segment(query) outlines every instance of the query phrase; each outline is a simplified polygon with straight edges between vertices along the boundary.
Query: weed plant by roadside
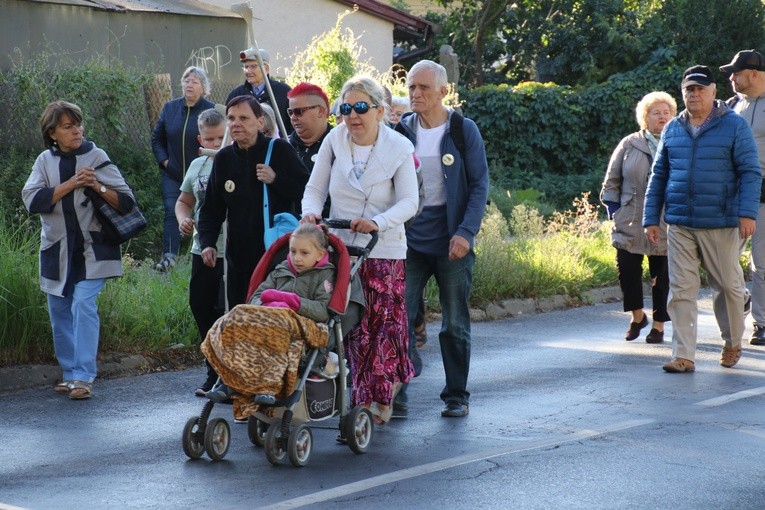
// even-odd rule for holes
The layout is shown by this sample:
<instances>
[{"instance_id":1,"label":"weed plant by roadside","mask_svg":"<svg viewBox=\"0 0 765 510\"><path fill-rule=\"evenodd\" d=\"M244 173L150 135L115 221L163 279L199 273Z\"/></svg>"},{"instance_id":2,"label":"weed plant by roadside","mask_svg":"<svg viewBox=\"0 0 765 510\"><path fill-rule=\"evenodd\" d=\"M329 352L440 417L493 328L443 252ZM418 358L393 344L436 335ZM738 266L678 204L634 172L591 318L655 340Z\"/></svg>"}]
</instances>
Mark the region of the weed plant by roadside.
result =
<instances>
[{"instance_id":1,"label":"weed plant by roadside","mask_svg":"<svg viewBox=\"0 0 765 510\"><path fill-rule=\"evenodd\" d=\"M39 237L34 237L29 234L30 219L12 226L0 221L0 270L0 365L14 364L31 360L50 359L53 352L50 327L45 294L40 290L38 266ZM35 339L45 339L44 343Z\"/></svg>"},{"instance_id":2,"label":"weed plant by roadside","mask_svg":"<svg viewBox=\"0 0 765 510\"><path fill-rule=\"evenodd\" d=\"M190 277L190 259L188 255L178 257L176 268L166 273L158 273L153 269L154 263L150 260L134 261L128 253L123 258L123 278L110 279L99 297L99 312L101 319L101 345L104 350L123 352L152 351L178 344L193 345L198 341L198 333L188 305L188 285Z\"/></svg>"},{"instance_id":3,"label":"weed plant by roadside","mask_svg":"<svg viewBox=\"0 0 765 510\"><path fill-rule=\"evenodd\" d=\"M145 352L154 351L177 344L194 345L198 342L198 334L188 306L188 283L190 275L190 260L188 256L179 257L178 265L168 274L157 274L153 269L153 262L148 259L139 263L126 254L123 258L124 277L108 280L98 299L99 313L101 323L100 352ZM39 251L39 219L27 218L11 228L4 222L0 222L0 294L0 366L34 362L51 362L55 359L45 293L39 287L38 255ZM33 229L36 235L29 234Z\"/></svg>"},{"instance_id":4,"label":"weed plant by roadside","mask_svg":"<svg viewBox=\"0 0 765 510\"><path fill-rule=\"evenodd\" d=\"M588 193L574 201L572 210L554 214L550 220L546 220L536 208L523 204L514 206L508 222L494 204L488 207L475 245L476 261L473 276L472 304L477 307L493 301L517 298L536 298L560 294L576 296L593 287L616 284L617 280L613 249L610 245L610 224L599 222L597 208L588 202ZM426 302L429 308L438 308L438 292L432 280L426 291Z\"/></svg>"},{"instance_id":5,"label":"weed plant by roadside","mask_svg":"<svg viewBox=\"0 0 765 510\"><path fill-rule=\"evenodd\" d=\"M514 206L508 222L496 206L489 207L476 242L476 263L473 278L472 304L477 307L493 301L515 298L540 297L558 294L577 296L591 287L616 284L616 274L613 249L609 237L610 224L597 221L597 211L584 197L575 201L573 210L558 214L547 220L532 206L521 204ZM128 244L123 251L124 277L109 280L99 297L99 314L101 318L101 352L151 352L178 344L194 346L200 341L188 304L188 283L190 276L190 260L187 255L179 257L177 266L168 274L158 274L153 270L151 260L134 261ZM38 273L39 229L34 219L23 220L14 231L0 225L0 247L4 254L0 262L0 365L54 360L50 327L44 295L40 290ZM429 309L438 309L437 289L432 281L425 294Z\"/></svg>"}]
</instances>

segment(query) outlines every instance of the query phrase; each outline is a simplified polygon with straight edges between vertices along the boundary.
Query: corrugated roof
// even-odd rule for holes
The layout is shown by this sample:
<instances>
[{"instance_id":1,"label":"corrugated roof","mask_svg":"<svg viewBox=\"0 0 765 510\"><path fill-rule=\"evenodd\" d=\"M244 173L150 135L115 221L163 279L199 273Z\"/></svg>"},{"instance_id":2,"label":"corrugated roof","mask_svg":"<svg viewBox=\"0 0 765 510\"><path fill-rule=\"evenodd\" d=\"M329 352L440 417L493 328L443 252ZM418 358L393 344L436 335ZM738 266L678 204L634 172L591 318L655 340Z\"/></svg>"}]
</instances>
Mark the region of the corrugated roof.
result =
<instances>
[{"instance_id":1,"label":"corrugated roof","mask_svg":"<svg viewBox=\"0 0 765 510\"><path fill-rule=\"evenodd\" d=\"M219 17L242 18L228 9L215 6L196 0L19 0L34 3L56 4L86 7L98 10L121 12L146 12Z\"/></svg>"},{"instance_id":2,"label":"corrugated roof","mask_svg":"<svg viewBox=\"0 0 765 510\"><path fill-rule=\"evenodd\" d=\"M367 13L388 21L392 23L399 37L426 37L431 30L433 26L431 22L420 17L412 15L402 10L390 6L375 0L335 0L338 2L352 7L357 4L360 11Z\"/></svg>"}]
</instances>

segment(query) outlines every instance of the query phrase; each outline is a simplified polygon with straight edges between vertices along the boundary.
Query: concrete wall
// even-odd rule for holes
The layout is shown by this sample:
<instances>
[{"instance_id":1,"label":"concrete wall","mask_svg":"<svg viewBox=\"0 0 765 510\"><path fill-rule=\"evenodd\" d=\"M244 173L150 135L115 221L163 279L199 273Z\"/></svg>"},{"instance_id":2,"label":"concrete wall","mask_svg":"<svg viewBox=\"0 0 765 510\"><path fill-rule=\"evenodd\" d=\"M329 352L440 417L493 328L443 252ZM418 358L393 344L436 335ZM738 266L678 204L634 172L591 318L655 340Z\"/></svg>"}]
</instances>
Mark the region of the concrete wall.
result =
<instances>
[{"instance_id":1,"label":"concrete wall","mask_svg":"<svg viewBox=\"0 0 765 510\"><path fill-rule=\"evenodd\" d=\"M285 69L290 66L294 55L308 47L313 37L330 30L336 23L338 14L349 10L346 6L332 0L253 0L255 37L259 46L269 51L271 58L271 74L278 77L285 75ZM363 12L356 12L344 18L343 26L351 29L366 52L361 55L361 60L368 60L381 73L387 71L392 64L393 25L389 22ZM227 8L234 4L243 2L227 0L204 0L209 4Z\"/></svg>"},{"instance_id":2,"label":"concrete wall","mask_svg":"<svg viewBox=\"0 0 765 510\"><path fill-rule=\"evenodd\" d=\"M53 51L67 54L77 62L96 55L116 57L128 65L144 65L153 61L159 72L171 74L171 80L176 88L184 68L190 65L197 65L206 69L214 82L234 83L240 81L242 76L238 55L247 33L245 21L232 13L231 17L186 15L157 12L118 12L93 9L84 6L14 0L2 0L0 20L0 68L7 68L17 56L17 49L24 59L33 58L47 47Z\"/></svg>"}]
</instances>

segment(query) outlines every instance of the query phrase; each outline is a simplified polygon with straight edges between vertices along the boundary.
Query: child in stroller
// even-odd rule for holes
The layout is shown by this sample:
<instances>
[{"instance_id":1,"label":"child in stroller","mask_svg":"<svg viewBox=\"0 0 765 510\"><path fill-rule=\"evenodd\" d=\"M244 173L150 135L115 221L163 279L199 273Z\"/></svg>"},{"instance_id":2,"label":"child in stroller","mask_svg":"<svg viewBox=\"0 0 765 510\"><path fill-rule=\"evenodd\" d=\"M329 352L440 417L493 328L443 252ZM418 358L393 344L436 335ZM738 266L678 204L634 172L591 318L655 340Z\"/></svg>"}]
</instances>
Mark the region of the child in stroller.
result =
<instances>
[{"instance_id":1,"label":"child in stroller","mask_svg":"<svg viewBox=\"0 0 765 510\"><path fill-rule=\"evenodd\" d=\"M347 246L337 237L314 225L305 225L278 239L260 260L251 278L248 297L268 306L246 304L238 305L215 323L202 345L202 351L231 390L221 389L233 398L234 418L247 418L249 439L253 444L263 447L268 461L276 465L288 459L295 466L306 466L312 450L312 425L339 416L339 440L356 453L365 453L371 443L375 423L369 410L360 406L350 407L349 371L344 356L343 331L349 331L364 313L364 295L356 273L375 245L377 237L374 232L366 247ZM183 450L190 459L198 459L205 451L212 460L222 460L227 453L230 439L229 425L223 417L209 417L217 401L208 398L200 415L188 419L183 430ZM317 242L321 252L329 252L329 256L314 254L304 263L297 240L305 234L309 239L320 233L329 243ZM284 285L280 275L294 284L314 271L321 275L328 264L334 265L334 286L331 276L326 274L307 289L298 290L297 285ZM324 220L327 228L350 229L350 220ZM304 311L330 317L325 325L301 315ZM320 300L321 306L311 306ZM282 291L275 294L268 289Z\"/></svg>"},{"instance_id":2,"label":"child in stroller","mask_svg":"<svg viewBox=\"0 0 765 510\"><path fill-rule=\"evenodd\" d=\"M249 320L257 324L257 337L265 337L264 348L268 365L280 354L290 357L283 348L267 344L282 341L298 332L299 340L305 340L309 346L318 348L327 345L328 330L325 324L329 319L328 304L332 294L335 277L335 267L329 259L329 249L327 232L325 225L301 225L290 236L288 257L276 266L259 286L250 299L250 305L240 306L238 311L249 315ZM270 372L279 378L279 374L269 369L263 370L263 350L255 348L251 345L241 348L221 341L216 345L215 335L208 335L207 345L202 348L209 360L227 365L224 369L225 379L239 382L236 392L221 380L205 396L215 402L224 402L235 397L237 392L248 392L252 403L273 405L280 390L279 380L273 385L264 380L264 372ZM337 373L337 354L325 351L318 364L314 363L320 375L327 378L335 377ZM256 307L278 308L291 311L317 324L293 318L292 314L260 310ZM280 329L287 335L271 334Z\"/></svg>"}]
</instances>

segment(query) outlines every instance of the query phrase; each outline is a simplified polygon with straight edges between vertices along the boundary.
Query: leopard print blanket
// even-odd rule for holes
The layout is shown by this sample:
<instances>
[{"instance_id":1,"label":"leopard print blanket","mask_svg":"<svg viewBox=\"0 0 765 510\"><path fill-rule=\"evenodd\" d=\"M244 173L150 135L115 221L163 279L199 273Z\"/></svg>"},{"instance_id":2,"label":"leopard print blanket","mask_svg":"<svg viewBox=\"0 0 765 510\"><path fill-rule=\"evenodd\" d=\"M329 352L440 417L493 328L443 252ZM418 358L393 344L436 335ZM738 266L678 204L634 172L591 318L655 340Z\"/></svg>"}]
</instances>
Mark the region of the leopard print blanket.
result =
<instances>
[{"instance_id":1,"label":"leopard print blanket","mask_svg":"<svg viewBox=\"0 0 765 510\"><path fill-rule=\"evenodd\" d=\"M277 399L285 397L293 390L298 373L298 366L305 346L309 348L322 348L328 344L328 327L301 316L286 308L273 308L244 304L235 307L216 321L209 331L201 346L202 352L224 382L238 394L234 397L234 417L245 418L257 411L258 407L250 398L256 394L274 395Z\"/></svg>"}]
</instances>

